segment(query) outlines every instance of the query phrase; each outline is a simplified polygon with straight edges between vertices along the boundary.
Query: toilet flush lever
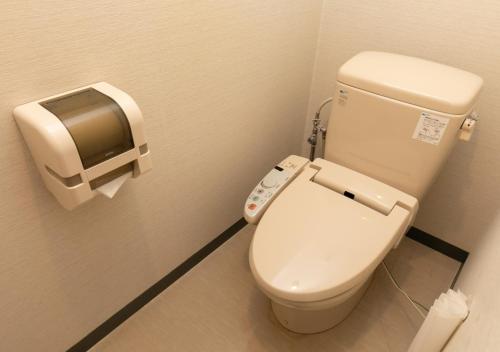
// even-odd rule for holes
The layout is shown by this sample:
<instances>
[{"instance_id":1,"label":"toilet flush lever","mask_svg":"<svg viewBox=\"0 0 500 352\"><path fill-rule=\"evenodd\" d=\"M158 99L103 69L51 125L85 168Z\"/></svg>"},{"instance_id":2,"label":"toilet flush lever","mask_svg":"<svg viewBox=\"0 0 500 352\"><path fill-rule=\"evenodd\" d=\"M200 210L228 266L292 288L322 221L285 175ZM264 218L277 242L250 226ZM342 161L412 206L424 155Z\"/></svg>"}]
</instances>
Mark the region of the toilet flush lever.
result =
<instances>
[{"instance_id":1,"label":"toilet flush lever","mask_svg":"<svg viewBox=\"0 0 500 352\"><path fill-rule=\"evenodd\" d=\"M472 111L470 115L464 120L460 129L459 135L459 139L465 141L469 141L474 130L476 124L479 119L478 118L478 114L476 111Z\"/></svg>"}]
</instances>

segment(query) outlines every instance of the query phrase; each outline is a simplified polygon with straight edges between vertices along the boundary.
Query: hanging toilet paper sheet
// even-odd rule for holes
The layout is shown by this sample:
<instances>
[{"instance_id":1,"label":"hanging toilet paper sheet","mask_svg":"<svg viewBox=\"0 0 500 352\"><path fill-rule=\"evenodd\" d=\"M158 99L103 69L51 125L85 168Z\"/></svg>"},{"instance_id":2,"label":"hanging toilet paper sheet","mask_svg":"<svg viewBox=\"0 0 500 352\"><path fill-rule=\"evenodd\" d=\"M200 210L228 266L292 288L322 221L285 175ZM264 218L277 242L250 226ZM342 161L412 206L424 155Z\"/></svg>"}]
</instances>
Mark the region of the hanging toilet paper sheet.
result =
<instances>
[{"instance_id":1,"label":"hanging toilet paper sheet","mask_svg":"<svg viewBox=\"0 0 500 352\"><path fill-rule=\"evenodd\" d=\"M457 292L450 289L445 293L441 294L435 301L422 325L417 333L410 346L408 352L438 352L442 350L449 339L460 324L464 321L468 314L469 310L467 304L467 297L460 291Z\"/></svg>"},{"instance_id":2,"label":"hanging toilet paper sheet","mask_svg":"<svg viewBox=\"0 0 500 352\"><path fill-rule=\"evenodd\" d=\"M96 191L102 194L111 199L128 179L132 177L132 172L128 172L105 184L97 188L96 187Z\"/></svg>"}]
</instances>

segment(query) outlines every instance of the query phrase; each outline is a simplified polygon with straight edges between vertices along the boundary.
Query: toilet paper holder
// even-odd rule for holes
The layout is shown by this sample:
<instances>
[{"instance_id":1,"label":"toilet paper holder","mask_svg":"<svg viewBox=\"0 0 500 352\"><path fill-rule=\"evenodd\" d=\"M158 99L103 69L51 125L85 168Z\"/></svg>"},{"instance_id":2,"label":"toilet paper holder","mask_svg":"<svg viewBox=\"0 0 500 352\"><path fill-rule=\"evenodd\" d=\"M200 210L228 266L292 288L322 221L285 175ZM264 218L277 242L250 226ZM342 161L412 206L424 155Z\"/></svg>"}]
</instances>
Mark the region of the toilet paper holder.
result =
<instances>
[{"instance_id":1,"label":"toilet paper holder","mask_svg":"<svg viewBox=\"0 0 500 352\"><path fill-rule=\"evenodd\" d=\"M139 107L129 95L117 88L105 82L100 82L18 106L14 109L13 114L46 186L63 207L70 210L100 194L112 197L129 177L137 177L152 169L151 157L144 133L144 119Z\"/></svg>"}]
</instances>

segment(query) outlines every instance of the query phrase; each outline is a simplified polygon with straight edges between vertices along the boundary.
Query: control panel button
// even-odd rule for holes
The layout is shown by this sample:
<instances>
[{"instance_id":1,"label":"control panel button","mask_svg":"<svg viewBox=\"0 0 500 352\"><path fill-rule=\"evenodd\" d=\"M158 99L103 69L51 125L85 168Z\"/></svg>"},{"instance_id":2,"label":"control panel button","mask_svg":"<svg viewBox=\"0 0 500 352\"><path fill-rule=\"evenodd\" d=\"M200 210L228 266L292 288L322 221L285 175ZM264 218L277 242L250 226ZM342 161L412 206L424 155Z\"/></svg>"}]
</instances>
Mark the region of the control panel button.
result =
<instances>
[{"instance_id":1,"label":"control panel button","mask_svg":"<svg viewBox=\"0 0 500 352\"><path fill-rule=\"evenodd\" d=\"M306 167L309 162L307 158L300 157L295 155L291 155L284 160L278 165L272 168L257 185L252 191L245 203L244 210L245 219L252 224L256 224L272 202L289 183Z\"/></svg>"},{"instance_id":2,"label":"control panel button","mask_svg":"<svg viewBox=\"0 0 500 352\"><path fill-rule=\"evenodd\" d=\"M278 179L273 173L269 174L261 181L261 185L265 188L270 188L275 187L278 183Z\"/></svg>"}]
</instances>

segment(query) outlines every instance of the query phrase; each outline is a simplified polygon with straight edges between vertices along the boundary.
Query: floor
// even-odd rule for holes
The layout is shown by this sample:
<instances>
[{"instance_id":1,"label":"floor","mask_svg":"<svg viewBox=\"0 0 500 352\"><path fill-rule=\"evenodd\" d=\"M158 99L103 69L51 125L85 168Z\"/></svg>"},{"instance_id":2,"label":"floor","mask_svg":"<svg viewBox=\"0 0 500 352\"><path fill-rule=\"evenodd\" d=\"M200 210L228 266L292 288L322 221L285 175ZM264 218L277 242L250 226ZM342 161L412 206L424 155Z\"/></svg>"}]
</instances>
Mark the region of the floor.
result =
<instances>
[{"instance_id":1,"label":"floor","mask_svg":"<svg viewBox=\"0 0 500 352\"><path fill-rule=\"evenodd\" d=\"M248 250L254 227L248 225L232 238L95 346L91 351L215 351L219 352L232 351L265 352L278 351L318 351L405 351L423 320L401 293L397 291L382 268L377 269L373 282L358 306L346 320L336 327L324 333L312 335L301 335L290 332L280 326L271 313L269 301L255 286L248 264ZM448 287L459 267L458 263L412 240L405 238L401 245L386 260L394 275L416 300L423 304L432 304L433 298Z\"/></svg>"},{"instance_id":2,"label":"floor","mask_svg":"<svg viewBox=\"0 0 500 352\"><path fill-rule=\"evenodd\" d=\"M427 308L431 307L435 299L444 291L450 288L458 272L461 263L453 259L431 249L409 238L405 238L397 249L393 251L386 257L385 262L387 266L400 286L415 300Z\"/></svg>"}]
</instances>

